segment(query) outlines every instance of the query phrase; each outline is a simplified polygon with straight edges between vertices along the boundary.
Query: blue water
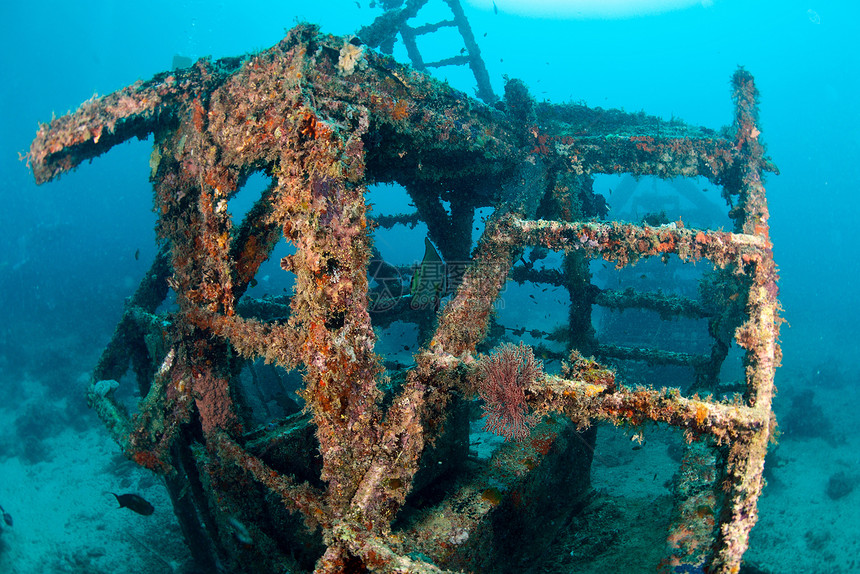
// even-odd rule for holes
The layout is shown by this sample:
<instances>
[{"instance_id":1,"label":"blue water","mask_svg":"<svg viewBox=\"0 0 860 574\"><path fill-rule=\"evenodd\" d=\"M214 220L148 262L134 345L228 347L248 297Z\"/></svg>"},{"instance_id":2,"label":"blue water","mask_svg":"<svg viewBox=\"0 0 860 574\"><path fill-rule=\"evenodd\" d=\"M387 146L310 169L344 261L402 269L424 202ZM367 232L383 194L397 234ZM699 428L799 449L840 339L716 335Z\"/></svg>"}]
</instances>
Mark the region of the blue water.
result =
<instances>
[{"instance_id":1,"label":"blue water","mask_svg":"<svg viewBox=\"0 0 860 574\"><path fill-rule=\"evenodd\" d=\"M780 297L788 324L782 328L783 367L776 379L781 393L774 408L782 417L803 388L813 390L815 403L835 410L832 437L796 439L801 447L825 448L834 466L814 479L808 474L815 458L784 457L793 470L781 476L782 483L804 483L797 505L808 505L810 515L827 511L843 521L838 534L798 529L796 538L769 538L767 544L802 548L812 564L820 557L823 572L830 571L846 551L836 542L860 535L849 508L858 508L860 491L835 500L825 495L828 476L840 470L852 476L860 475L860 461L847 429L860 422L840 398L860 383L853 364L860 355L857 284L860 280L855 238L860 199L856 191L860 175L860 116L856 103L860 82L860 50L856 49L860 5L852 2L713 0L680 8L622 17L522 14L507 1L463 3L498 95L505 75L523 79L536 98L639 111L715 128L731 124L730 77L739 64L752 72L761 93L761 137L781 173L767 177L771 232L781 276ZM83 409L78 377L92 367L155 252L149 165L150 142L131 141L52 183L37 187L22 157L40 123L74 109L93 94L104 95L169 68L174 55L223 57L264 49L278 42L297 21L318 22L326 33L350 34L380 13L366 0L338 0L262 2L189 1L103 2L5 2L0 9L0 302L0 402L11 405L28 394L19 381L40 381L55 399L68 399L69 409ZM457 72L445 77L463 92L474 93L471 76ZM780 508L768 505L767 494L762 501L763 516L780 524ZM4 444L0 458L21 455L23 450ZM57 411L56 420L69 425L77 417ZM826 542L809 542L819 533Z\"/></svg>"}]
</instances>

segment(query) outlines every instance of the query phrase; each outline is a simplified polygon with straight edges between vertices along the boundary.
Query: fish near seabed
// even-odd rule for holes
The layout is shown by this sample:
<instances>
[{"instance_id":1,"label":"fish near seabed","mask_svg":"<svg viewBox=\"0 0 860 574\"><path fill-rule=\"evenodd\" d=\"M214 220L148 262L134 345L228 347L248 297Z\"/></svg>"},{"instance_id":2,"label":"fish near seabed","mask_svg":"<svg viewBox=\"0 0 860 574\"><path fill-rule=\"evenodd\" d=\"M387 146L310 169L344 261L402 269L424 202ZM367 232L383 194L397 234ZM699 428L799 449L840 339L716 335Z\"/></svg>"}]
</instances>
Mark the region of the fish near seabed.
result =
<instances>
[{"instance_id":1,"label":"fish near seabed","mask_svg":"<svg viewBox=\"0 0 860 574\"><path fill-rule=\"evenodd\" d=\"M114 493L110 493L115 496L119 504L119 508L127 508L141 515L148 516L154 514L154 506L140 496L135 494L126 494L118 495Z\"/></svg>"},{"instance_id":2,"label":"fish near seabed","mask_svg":"<svg viewBox=\"0 0 860 574\"><path fill-rule=\"evenodd\" d=\"M12 517L9 513L5 511L1 505L0 507L0 514L2 514L2 517L5 524L9 526L13 526L13 521Z\"/></svg>"}]
</instances>

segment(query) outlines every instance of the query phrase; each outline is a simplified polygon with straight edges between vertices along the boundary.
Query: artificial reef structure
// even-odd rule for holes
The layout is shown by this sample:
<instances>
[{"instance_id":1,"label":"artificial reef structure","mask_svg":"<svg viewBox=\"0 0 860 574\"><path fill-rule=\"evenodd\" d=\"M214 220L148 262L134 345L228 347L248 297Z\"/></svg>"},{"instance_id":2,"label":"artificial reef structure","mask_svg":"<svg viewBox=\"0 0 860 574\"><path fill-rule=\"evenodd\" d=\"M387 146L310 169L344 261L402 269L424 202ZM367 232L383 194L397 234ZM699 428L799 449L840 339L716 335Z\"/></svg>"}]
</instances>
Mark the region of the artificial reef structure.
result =
<instances>
[{"instance_id":1,"label":"artificial reef structure","mask_svg":"<svg viewBox=\"0 0 860 574\"><path fill-rule=\"evenodd\" d=\"M589 487L596 420L633 428L656 423L681 430L688 441L673 492L675 509L660 563L666 571L738 572L756 518L765 454L774 426L771 404L780 319L763 175L775 169L763 152L753 77L742 68L732 76L733 124L720 132L645 115L534 101L521 81L508 81L503 99L483 103L352 38L325 35L312 25L298 25L275 47L251 56L197 62L84 103L78 110L41 126L27 156L38 183L45 183L133 137L152 138L151 172L160 251L134 294L93 374L89 401L129 458L163 476L189 548L202 567L232 572L520 572L554 523L560 529ZM679 221L653 225L609 220L591 185L596 173L706 179L722 188L734 228L730 231L690 228ZM565 348L560 368L551 374L529 345L500 344L493 306L508 281L552 286L569 292L570 306L555 337ZM702 354L601 343L591 325L593 307L649 309L668 322L681 315L707 320L710 352ZM429 300L420 305L373 248L373 232L421 221L444 261L463 263L431 286ZM593 286L589 262L599 258L622 268L648 258L711 263L700 281L700 298ZM301 376L301 407L270 420L253 397L271 365ZM260 266L284 239L296 248L280 264L296 281L291 295L261 299L243 297ZM683 390L656 382L628 384L611 365L621 361L688 366L693 376ZM397 321L416 326L421 342L410 365L392 364L378 353L376 330ZM369 184L402 184L414 204L413 213L371 218L365 196ZM485 461L469 457L470 419L481 399L491 428L510 438ZM720 388L719 372L733 342L744 349L745 381L733 393ZM254 173L271 181L241 221L231 218L231 200ZM117 399L113 384L133 372L142 398L132 410ZM477 210L492 209L475 244L471 240ZM534 263L551 251L562 263L553 268Z\"/></svg>"}]
</instances>

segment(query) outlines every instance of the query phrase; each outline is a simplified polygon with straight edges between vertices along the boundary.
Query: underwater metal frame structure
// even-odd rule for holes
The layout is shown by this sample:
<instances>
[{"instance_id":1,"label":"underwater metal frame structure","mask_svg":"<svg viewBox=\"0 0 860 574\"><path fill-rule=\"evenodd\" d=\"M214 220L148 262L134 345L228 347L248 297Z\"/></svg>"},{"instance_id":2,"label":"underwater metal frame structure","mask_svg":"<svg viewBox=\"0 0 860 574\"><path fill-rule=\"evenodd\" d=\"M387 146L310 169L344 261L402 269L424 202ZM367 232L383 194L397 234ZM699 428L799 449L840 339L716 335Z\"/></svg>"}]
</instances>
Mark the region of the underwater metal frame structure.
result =
<instances>
[{"instance_id":1,"label":"underwater metal frame structure","mask_svg":"<svg viewBox=\"0 0 860 574\"><path fill-rule=\"evenodd\" d=\"M537 426L522 443L534 452L526 465L493 457L520 484L534 474L536 483L573 465L560 418L583 430L596 420L635 426L652 420L683 430L688 440L663 565L668 572L685 564L720 573L738 572L756 518L765 456L775 423L771 407L774 371L779 362L779 309L763 173L776 170L764 155L757 119L757 92L751 75L742 69L733 75L734 123L724 133L613 110L535 103L520 82L509 82L502 105L487 106L350 38L323 35L312 25L299 25L270 50L243 58L199 61L189 69L167 72L83 104L78 110L41 126L27 157L38 183L45 183L131 138L154 136L151 162L160 252L129 303L93 374L89 401L131 460L164 475L181 527L195 558L203 565L239 572L279 572L310 563L316 572L402 572L483 571L494 558L487 523L506 505L486 495L485 482L464 479L429 511L446 519L392 527L421 469L438 464L446 433L463 432L454 411L475 396L482 383L476 349L486 335L494 303L526 246L538 246L566 253L565 279L572 301L569 362L559 376L542 374L522 383L524 401L532 415L563 414ZM366 184L395 181L406 187L446 258L467 257L470 263L408 371L393 385L374 350L368 271L371 249ZM596 299L586 291L588 258L603 258L620 268L644 258L673 256L687 263L707 258L715 267L708 317L714 344L710 357L600 346L584 332ZM685 228L681 222L657 227L589 218L579 201L595 173L703 177L722 187L736 228L732 232ZM677 389L621 385L610 368L583 355L597 354L696 366L700 390L714 384L732 339L745 350L746 386L734 400L686 397ZM247 429L238 375L244 364L257 358L303 372L305 411L263 428ZM297 278L287 317L271 321L240 312L240 300L260 265L283 237L297 249L280 264ZM697 305L674 298L625 291L598 295L607 306L637 306L681 315ZM273 180L239 225L233 224L228 201L256 171ZM121 378L132 367L143 397L133 416L100 381ZM478 206L494 207L473 255L469 256L471 221ZM177 309L158 311L172 289ZM540 520L540 513L515 504L529 519ZM452 203L450 215L441 206L442 195Z\"/></svg>"}]
</instances>

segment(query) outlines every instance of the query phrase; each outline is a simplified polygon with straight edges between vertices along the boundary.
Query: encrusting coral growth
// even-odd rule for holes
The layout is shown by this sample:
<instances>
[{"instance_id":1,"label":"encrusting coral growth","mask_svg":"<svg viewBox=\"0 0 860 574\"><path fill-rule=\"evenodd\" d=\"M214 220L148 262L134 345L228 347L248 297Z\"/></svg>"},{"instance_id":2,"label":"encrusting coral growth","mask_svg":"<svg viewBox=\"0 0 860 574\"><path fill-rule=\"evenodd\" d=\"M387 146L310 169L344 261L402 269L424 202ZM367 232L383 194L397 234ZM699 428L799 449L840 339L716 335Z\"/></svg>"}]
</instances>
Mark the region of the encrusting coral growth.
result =
<instances>
[{"instance_id":1,"label":"encrusting coral growth","mask_svg":"<svg viewBox=\"0 0 860 574\"><path fill-rule=\"evenodd\" d=\"M340 50L338 62L339 72L343 75L350 75L355 71L357 64L359 67L367 65L362 61L363 53L363 46L353 44L349 41L345 41L343 46Z\"/></svg>"},{"instance_id":2,"label":"encrusting coral growth","mask_svg":"<svg viewBox=\"0 0 860 574\"><path fill-rule=\"evenodd\" d=\"M555 463L574 449L568 423L537 420L548 413L563 414L583 430L595 419L631 426L654 420L683 429L689 440L706 442L717 455L686 458L703 479L687 492L709 491L714 512L702 517L700 496L678 496L675 522L667 537L667 564L737 573L755 518L766 446L770 436L773 371L779 362L777 292L762 175L774 167L765 159L756 120L756 92L750 74L740 69L733 78L736 115L731 139L675 121L668 132L654 133L655 119L576 106L535 105L524 90L511 90L504 107L523 112L510 117L360 44L302 24L276 46L252 57L204 61L85 103L78 111L41 126L28 157L38 183L46 182L132 137L155 136L151 165L161 251L134 297L94 373L89 400L130 458L164 475L186 538L196 558L205 567L244 572L272 572L313 567L316 572L432 572L503 568L492 546L493 516L537 518L539 482L573 467ZM699 366L704 374L718 372L732 334L747 353L747 392L737 402L684 397L676 388L625 387L599 362L572 351L561 376L545 374L529 346L505 346L478 362L473 356L489 330L494 304L515 262L529 245L572 253L565 281L571 293L582 293L583 260L599 257L623 267L643 258L676 256L685 263L707 258L717 267L715 282L732 282L746 293L721 315L712 317L716 351ZM377 354L369 306L370 222L364 197L366 183L389 181L406 184L432 236L469 238L475 208L490 205L495 210L429 340L415 355L415 366L390 385ZM730 232L583 220L560 197L593 173L703 176L723 186L737 228ZM251 426L239 376L245 361L257 358L303 372L305 412L257 429ZM281 236L297 247L280 265L296 276L287 316L270 321L240 313L239 299ZM480 474L470 475L457 463L468 440L468 398L483 396L491 427L529 452L524 458L503 447ZM454 492L396 529L392 524L413 494L442 474L437 467L461 477ZM229 201L252 173L263 171L273 182L238 226L230 217ZM144 396L134 417L98 381L119 380L131 364ZM670 305L650 297L640 299L666 314L705 311L690 305ZM170 287L176 293L177 312L155 314ZM450 190L452 215L443 213L441 190ZM242 524L253 544L236 542L236 524ZM537 219L538 205L558 204L546 219ZM469 245L439 242L446 249L468 254ZM517 488L490 490L502 481Z\"/></svg>"}]
</instances>

